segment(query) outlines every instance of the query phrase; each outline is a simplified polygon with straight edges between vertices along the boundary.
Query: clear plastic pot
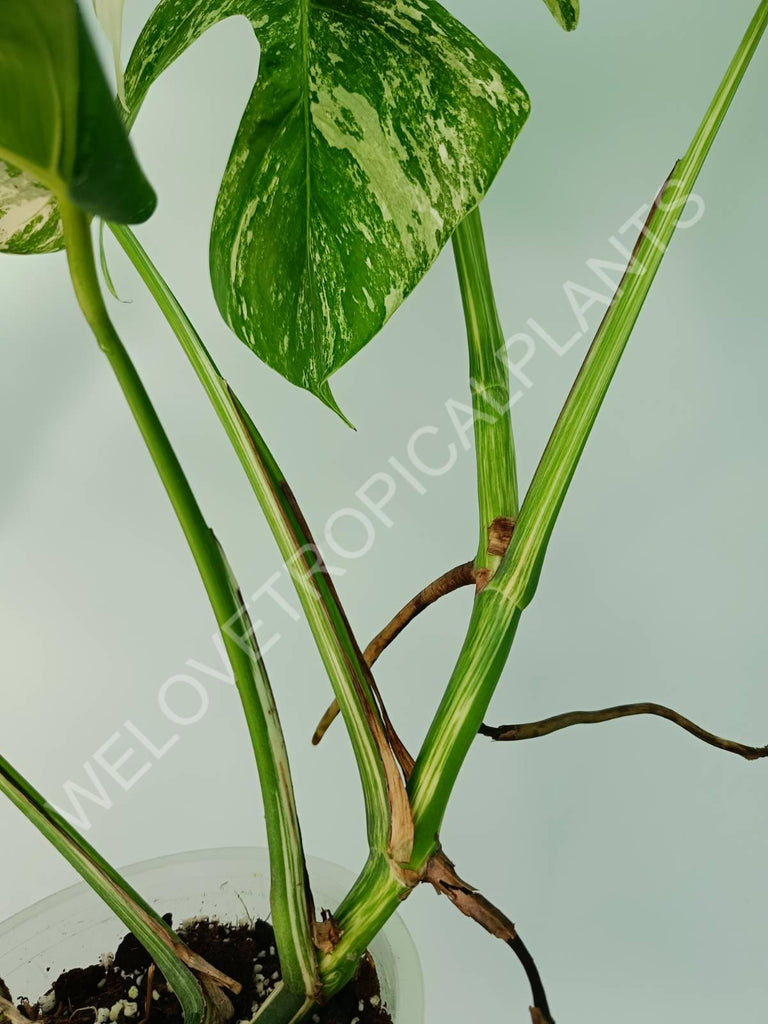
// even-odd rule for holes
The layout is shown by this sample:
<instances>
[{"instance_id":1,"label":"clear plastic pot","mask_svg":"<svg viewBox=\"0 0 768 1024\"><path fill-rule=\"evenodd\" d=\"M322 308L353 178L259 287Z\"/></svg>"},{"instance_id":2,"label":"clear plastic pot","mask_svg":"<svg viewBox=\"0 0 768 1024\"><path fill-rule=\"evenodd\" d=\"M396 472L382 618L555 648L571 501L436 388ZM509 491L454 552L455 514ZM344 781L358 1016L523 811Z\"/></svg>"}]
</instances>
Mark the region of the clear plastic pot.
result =
<instances>
[{"instance_id":1,"label":"clear plastic pot","mask_svg":"<svg viewBox=\"0 0 768 1024\"><path fill-rule=\"evenodd\" d=\"M0 924L0 974L16 999L26 995L34 1002L62 971L95 963L100 954L114 951L126 928L83 882L44 899ZM122 873L160 914L171 911L175 923L202 915L233 923L249 916L265 918L269 912L269 868L267 852L259 847L205 850L159 858L130 866ZM416 948L402 920L396 914L371 944L385 1002L396 1024L424 1024L422 972ZM308 867L318 906L334 907L346 893L355 878L350 872L327 861L309 858Z\"/></svg>"}]
</instances>

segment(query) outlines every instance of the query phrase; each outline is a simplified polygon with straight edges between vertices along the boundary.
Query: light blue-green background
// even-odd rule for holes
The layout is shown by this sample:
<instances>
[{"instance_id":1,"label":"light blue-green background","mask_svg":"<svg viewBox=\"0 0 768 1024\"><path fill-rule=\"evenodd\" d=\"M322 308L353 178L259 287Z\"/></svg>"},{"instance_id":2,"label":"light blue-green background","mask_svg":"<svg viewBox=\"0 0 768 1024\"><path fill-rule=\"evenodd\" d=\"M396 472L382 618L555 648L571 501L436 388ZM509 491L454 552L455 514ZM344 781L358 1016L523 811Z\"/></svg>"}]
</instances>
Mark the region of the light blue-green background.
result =
<instances>
[{"instance_id":1,"label":"light blue-green background","mask_svg":"<svg viewBox=\"0 0 768 1024\"><path fill-rule=\"evenodd\" d=\"M610 394L558 525L536 601L527 613L492 711L492 721L516 721L643 698L670 704L717 732L756 744L768 740L766 608L766 388L765 272L768 52L756 58L700 182L706 215L673 245ZM768 768L713 751L657 720L631 720L510 747L478 742L463 774L445 826L444 845L464 873L511 914L540 963L561 1024L634 1024L761 1019L766 1015ZM78 315L61 257L0 260L0 480L1 749L56 802L66 779L85 781L83 764L129 718L157 741L171 730L157 709L157 689L191 657L213 665L212 620L175 522L104 362ZM755 7L755 1L585 0L580 31L563 35L538 0L451 0L451 8L512 65L531 93L534 113L483 208L502 320L510 335L533 317L562 342L576 329L562 283L599 284L585 261L612 256L609 238L652 196L685 146ZM405 463L408 438L422 425L440 428L422 451L437 460L453 436L444 403L466 396L463 326L449 252L373 345L335 378L336 392L358 433L260 365L220 324L207 279L207 232L218 180L256 68L257 49L247 29L234 22L218 27L165 77L145 106L135 136L140 156L161 197L158 213L141 234L274 448L317 530L338 507L360 507L354 492L393 455ZM246 734L232 690L209 682L211 710L127 795L108 782L113 810L93 809L90 839L117 863L195 847L263 842L264 832ZM254 591L280 564L236 463L173 341L124 259L111 249L117 288L133 302L114 311L206 509L246 587ZM338 582L354 625L365 642L413 591L474 550L473 457L462 451L455 467L418 494L401 485L371 551ZM265 634L284 634L268 658L290 743L308 849L354 869L364 857L361 806L348 744L339 730L316 752L307 743L328 688L305 630L265 605ZM428 1023L526 1019L527 989L511 955L424 890L402 911L421 948L426 975ZM409 744L418 744L455 659L470 608L464 593L424 616L381 661L379 680ZM71 874L12 808L0 805L0 919L71 880ZM583 341L560 360L542 344L526 370L533 384L515 412L522 479L527 482L587 344ZM127 45L152 6L145 0L127 0Z\"/></svg>"}]
</instances>

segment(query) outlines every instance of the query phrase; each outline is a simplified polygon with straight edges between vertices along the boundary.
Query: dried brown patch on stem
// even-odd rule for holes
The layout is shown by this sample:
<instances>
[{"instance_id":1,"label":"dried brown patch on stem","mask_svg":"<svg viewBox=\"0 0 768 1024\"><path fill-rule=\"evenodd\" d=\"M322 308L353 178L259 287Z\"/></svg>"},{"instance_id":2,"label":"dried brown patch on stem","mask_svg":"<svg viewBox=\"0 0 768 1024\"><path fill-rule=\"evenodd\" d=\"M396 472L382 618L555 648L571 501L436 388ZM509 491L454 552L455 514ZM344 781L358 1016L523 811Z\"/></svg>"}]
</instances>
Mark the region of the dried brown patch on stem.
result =
<instances>
[{"instance_id":1,"label":"dried brown patch on stem","mask_svg":"<svg viewBox=\"0 0 768 1024\"><path fill-rule=\"evenodd\" d=\"M341 939L342 933L330 911L326 910L321 911L322 921L313 923L313 940L318 950L324 954L331 954Z\"/></svg>"},{"instance_id":2,"label":"dried brown patch on stem","mask_svg":"<svg viewBox=\"0 0 768 1024\"><path fill-rule=\"evenodd\" d=\"M475 581L475 571L472 562L465 562L443 574L416 594L372 640L362 654L367 666L372 667L383 652L404 629L412 621L423 611L444 596L463 586L472 585ZM339 713L339 705L335 700L328 708L318 725L312 738L312 744L317 746Z\"/></svg>"},{"instance_id":3,"label":"dried brown patch on stem","mask_svg":"<svg viewBox=\"0 0 768 1024\"><path fill-rule=\"evenodd\" d=\"M708 731L671 709L662 705L646 702L632 703L594 711L578 711L560 714L540 721L494 727L481 725L480 734L497 741L515 741L542 737L576 725L595 724L638 715L651 715L666 719L707 744L750 760L755 760L768 757L768 746L756 747L722 738Z\"/></svg>"},{"instance_id":4,"label":"dried brown patch on stem","mask_svg":"<svg viewBox=\"0 0 768 1024\"><path fill-rule=\"evenodd\" d=\"M406 785L409 780L415 765L415 760L405 746L396 730L378 689L378 686L372 678L372 689L377 700L389 743L392 750L400 766Z\"/></svg>"},{"instance_id":5,"label":"dried brown patch on stem","mask_svg":"<svg viewBox=\"0 0 768 1024\"><path fill-rule=\"evenodd\" d=\"M515 520L507 517L497 517L490 525L488 533L489 538L488 543L487 554L500 557L505 554L511 541L515 526Z\"/></svg>"},{"instance_id":6,"label":"dried brown patch on stem","mask_svg":"<svg viewBox=\"0 0 768 1024\"><path fill-rule=\"evenodd\" d=\"M379 752L384 770L390 819L387 853L395 864L406 863L412 854L415 830L412 811L399 758L394 750L393 739L406 754L410 758L396 733L383 705L374 680L366 665L368 683L379 710L379 717L375 713L361 692L361 701L368 724ZM354 673L351 678L360 692L361 687Z\"/></svg>"},{"instance_id":7,"label":"dried brown patch on stem","mask_svg":"<svg viewBox=\"0 0 768 1024\"><path fill-rule=\"evenodd\" d=\"M486 550L488 555L500 558L505 555L511 541L514 532L516 521L508 517L497 517L490 525L488 529L488 544ZM494 574L494 570L487 568L479 568L475 574L476 593L479 594L486 586Z\"/></svg>"}]
</instances>

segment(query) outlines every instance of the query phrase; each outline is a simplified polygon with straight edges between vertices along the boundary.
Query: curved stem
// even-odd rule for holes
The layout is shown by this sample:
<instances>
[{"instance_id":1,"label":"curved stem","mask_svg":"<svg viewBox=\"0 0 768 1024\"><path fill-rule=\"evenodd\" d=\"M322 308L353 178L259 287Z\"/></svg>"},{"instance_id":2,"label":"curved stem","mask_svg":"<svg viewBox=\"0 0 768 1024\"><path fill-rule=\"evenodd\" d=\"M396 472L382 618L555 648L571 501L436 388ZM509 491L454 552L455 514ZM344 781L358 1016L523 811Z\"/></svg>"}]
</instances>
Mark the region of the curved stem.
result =
<instances>
[{"instance_id":1,"label":"curved stem","mask_svg":"<svg viewBox=\"0 0 768 1024\"><path fill-rule=\"evenodd\" d=\"M429 584L413 597L374 638L365 649L363 656L368 666L372 667L383 652L407 626L414 619L423 611L444 596L458 589L475 583L475 571L473 562L466 562L451 569ZM327 731L340 712L339 703L334 700L322 717L312 738L313 745L319 744Z\"/></svg>"},{"instance_id":2,"label":"curved stem","mask_svg":"<svg viewBox=\"0 0 768 1024\"><path fill-rule=\"evenodd\" d=\"M318 982L316 958L311 931L314 915L308 890L301 838L286 751L270 685L245 607L220 546L207 523L142 382L109 317L102 296L97 275L89 221L83 213L66 202L60 204L71 276L78 301L99 345L107 357L152 458L192 552L222 636L244 710L257 763L265 809L272 878L272 913L284 980L291 990L314 995Z\"/></svg>"},{"instance_id":3,"label":"curved stem","mask_svg":"<svg viewBox=\"0 0 768 1024\"><path fill-rule=\"evenodd\" d=\"M259 431L221 374L189 318L132 231L124 225L109 224L112 231L150 291L177 338L219 418L257 498L294 585L345 720L361 778L366 811L369 846L407 860L412 840L412 823L403 781L393 754L386 743L386 733L376 701L372 678L353 634L329 573L287 482Z\"/></svg>"},{"instance_id":4,"label":"curved stem","mask_svg":"<svg viewBox=\"0 0 768 1024\"><path fill-rule=\"evenodd\" d=\"M707 744L750 760L768 757L768 746L755 747L722 738L702 728L670 708L650 702L640 702L593 711L577 711L556 715L540 721L521 724L492 727L482 724L479 733L496 741L516 741L542 737L575 725L596 724L632 716L643 715L658 716L671 722Z\"/></svg>"},{"instance_id":5,"label":"curved stem","mask_svg":"<svg viewBox=\"0 0 768 1024\"><path fill-rule=\"evenodd\" d=\"M467 332L476 455L479 517L479 541L475 567L489 579L500 563L504 551L489 550L489 530L496 519L514 520L518 511L517 469L510 410L510 386L504 334L499 320L489 268L480 210L476 208L460 223L453 237L453 247L463 306Z\"/></svg>"}]
</instances>

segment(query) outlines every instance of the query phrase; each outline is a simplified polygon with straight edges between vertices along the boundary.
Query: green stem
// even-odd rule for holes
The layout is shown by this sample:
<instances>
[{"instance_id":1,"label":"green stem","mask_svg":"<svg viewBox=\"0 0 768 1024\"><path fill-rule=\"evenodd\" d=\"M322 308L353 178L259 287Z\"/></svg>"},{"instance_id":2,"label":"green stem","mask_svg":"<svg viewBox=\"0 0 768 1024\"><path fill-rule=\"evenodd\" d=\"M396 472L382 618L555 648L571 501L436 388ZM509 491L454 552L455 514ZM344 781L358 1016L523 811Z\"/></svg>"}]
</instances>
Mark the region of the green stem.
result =
<instances>
[{"instance_id":1,"label":"green stem","mask_svg":"<svg viewBox=\"0 0 768 1024\"><path fill-rule=\"evenodd\" d=\"M564 499L598 413L638 317L708 153L768 23L768 0L762 1L684 157L676 165L652 209L626 273L596 335L562 411L529 488L506 560L491 585L504 593L506 599L522 609L534 596L547 545Z\"/></svg>"},{"instance_id":2,"label":"green stem","mask_svg":"<svg viewBox=\"0 0 768 1024\"><path fill-rule=\"evenodd\" d=\"M464 644L442 701L419 754L409 783L416 833L411 867L419 871L436 850L443 817L458 774L477 734L508 658L520 618L520 610L513 607L489 587L477 596Z\"/></svg>"},{"instance_id":3,"label":"green stem","mask_svg":"<svg viewBox=\"0 0 768 1024\"><path fill-rule=\"evenodd\" d=\"M480 211L476 208L462 221L453 238L453 244L467 331L476 456L479 517L479 542L474 568L488 580L501 562L502 552L489 549L491 526L499 519L514 521L518 511L517 472L510 409L509 373L505 357L505 341L497 311L488 262ZM394 874L380 858L372 855L350 893L337 911L336 917L343 934L342 943L320 962L321 975L328 990L334 990L354 966L360 949L364 949L412 888L407 879ZM409 866L418 876L436 849L435 836L428 842L419 841L418 833ZM489 602L479 599L470 629L483 635L494 632L493 614L488 612ZM486 667L481 662L461 668L469 672L487 672ZM471 725L467 724L466 743L472 743ZM477 626L478 608L482 617L482 627ZM482 712L467 716L468 724ZM489 642L487 650L494 652L494 644ZM504 660L497 666L500 675Z\"/></svg>"},{"instance_id":4,"label":"green stem","mask_svg":"<svg viewBox=\"0 0 768 1024\"><path fill-rule=\"evenodd\" d=\"M768 22L768 0L763 0L686 154L676 167L674 176L655 205L617 294L598 332L556 426L522 506L510 546L496 574L479 597L459 661L416 762L409 784L416 831L413 864L418 866L434 847L456 778L485 715L508 654L523 609L532 598L554 524L603 399L700 170Z\"/></svg>"},{"instance_id":5,"label":"green stem","mask_svg":"<svg viewBox=\"0 0 768 1024\"><path fill-rule=\"evenodd\" d=\"M510 386L504 338L497 310L490 274L480 211L477 207L460 224L452 238L467 331L477 469L480 538L475 568L493 574L501 561L501 553L488 550L490 525L499 518L514 520L518 512L518 496L516 462L510 408Z\"/></svg>"},{"instance_id":6,"label":"green stem","mask_svg":"<svg viewBox=\"0 0 768 1024\"><path fill-rule=\"evenodd\" d=\"M111 230L147 286L180 343L221 422L259 502L290 575L343 714L361 776L367 816L369 846L374 850L396 854L404 846L402 860L410 855L410 814L396 763L384 737L385 732L371 684L370 672L351 630L331 580L322 565L319 553L282 472L260 434L221 374L189 318L130 228L112 223Z\"/></svg>"},{"instance_id":7,"label":"green stem","mask_svg":"<svg viewBox=\"0 0 768 1024\"><path fill-rule=\"evenodd\" d=\"M152 294L185 352L226 432L258 500L291 577L340 706L357 761L365 800L370 856L360 876L335 916L344 933L341 943L320 964L321 983L326 997L334 994L350 980L368 944L409 890L397 874L396 863L409 860L412 844L412 818L403 781L385 735L381 715L373 693L371 674L352 632L330 577L324 570L320 554L280 468L249 416L228 385L187 315L130 228L113 223L110 228ZM270 1024L272 1015L290 1011L293 1001L277 993L271 1005L263 1010L260 1019Z\"/></svg>"},{"instance_id":8,"label":"green stem","mask_svg":"<svg viewBox=\"0 0 768 1024\"><path fill-rule=\"evenodd\" d=\"M273 920L285 983L292 991L314 993L317 985L316 957L310 928L314 918L307 889L303 852L286 751L268 678L242 600L218 542L209 528L145 388L108 315L98 282L89 223L85 215L66 202L60 204L71 277L80 306L99 344L108 359L150 453L190 547L221 632L245 714L258 767L265 810L272 877L272 904Z\"/></svg>"},{"instance_id":9,"label":"green stem","mask_svg":"<svg viewBox=\"0 0 768 1024\"><path fill-rule=\"evenodd\" d=\"M354 976L362 954L405 898L413 891L414 883L409 883L393 872L391 862L380 854L372 853L350 892L333 916L341 933L340 941L333 951L320 959L320 972L324 988L328 993L336 992Z\"/></svg>"},{"instance_id":10,"label":"green stem","mask_svg":"<svg viewBox=\"0 0 768 1024\"><path fill-rule=\"evenodd\" d=\"M435 820L434 804L419 795L437 792L447 801L464 759L477 734L489 702L488 689L496 687L506 662L520 615L519 610L510 624L506 609L498 594L486 590L480 593L475 601L466 639L439 712L422 749L422 765L415 787L413 774L409 783L416 832L412 856L408 866L417 877L422 874L431 858L439 848L439 824L432 830L429 825ZM367 945L411 890L408 879L395 877L372 858L336 915L346 943ZM344 961L345 948L338 947L330 957L321 958L320 968L324 983L335 982L335 972ZM450 742L441 742L442 723L450 723ZM423 757L429 743L434 754L429 760Z\"/></svg>"}]
</instances>

